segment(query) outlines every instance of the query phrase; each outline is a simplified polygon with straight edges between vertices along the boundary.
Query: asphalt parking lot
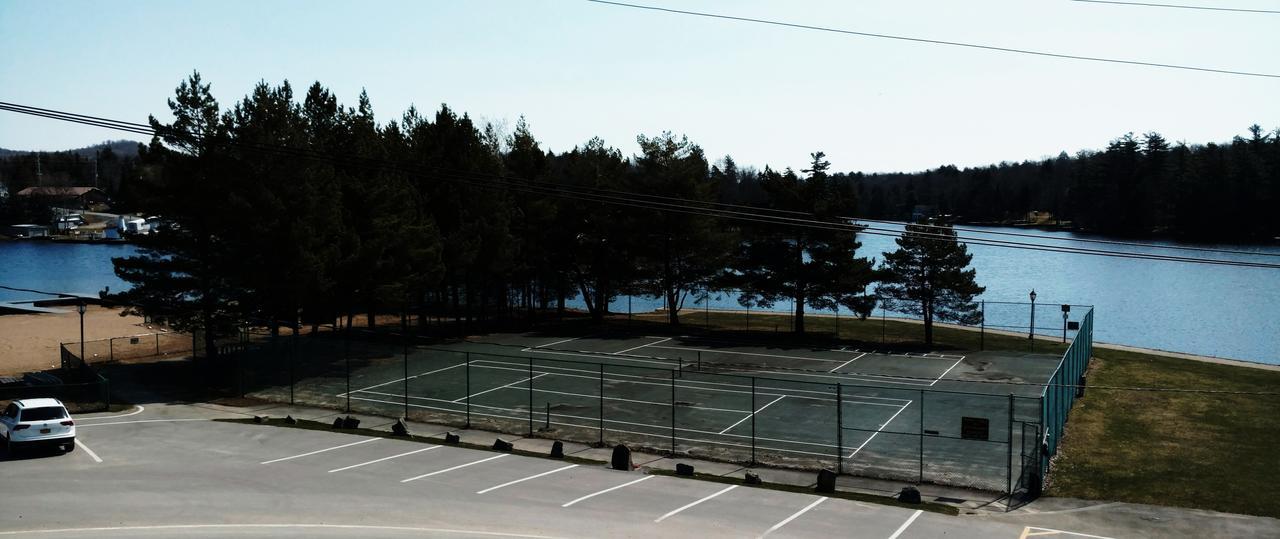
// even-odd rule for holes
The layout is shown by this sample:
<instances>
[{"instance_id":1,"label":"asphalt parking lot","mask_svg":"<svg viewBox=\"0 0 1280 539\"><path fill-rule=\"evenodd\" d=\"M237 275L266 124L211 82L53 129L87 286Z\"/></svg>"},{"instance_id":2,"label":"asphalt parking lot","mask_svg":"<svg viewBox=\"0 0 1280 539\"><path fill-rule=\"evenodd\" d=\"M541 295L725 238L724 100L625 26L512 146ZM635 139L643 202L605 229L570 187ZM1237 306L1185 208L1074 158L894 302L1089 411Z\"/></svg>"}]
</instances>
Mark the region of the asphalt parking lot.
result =
<instances>
[{"instance_id":1,"label":"asphalt parking lot","mask_svg":"<svg viewBox=\"0 0 1280 539\"><path fill-rule=\"evenodd\" d=\"M607 467L410 441L338 433L202 420L189 406L184 417L173 407L166 411L78 419L80 445L69 455L8 458L0 464L4 485L0 514L0 536L22 536L38 530L51 537L404 537L409 536L694 537L862 537L873 538L1108 537L1060 532L987 519L956 517L841 499L633 472L612 471Z\"/></svg>"}]
</instances>

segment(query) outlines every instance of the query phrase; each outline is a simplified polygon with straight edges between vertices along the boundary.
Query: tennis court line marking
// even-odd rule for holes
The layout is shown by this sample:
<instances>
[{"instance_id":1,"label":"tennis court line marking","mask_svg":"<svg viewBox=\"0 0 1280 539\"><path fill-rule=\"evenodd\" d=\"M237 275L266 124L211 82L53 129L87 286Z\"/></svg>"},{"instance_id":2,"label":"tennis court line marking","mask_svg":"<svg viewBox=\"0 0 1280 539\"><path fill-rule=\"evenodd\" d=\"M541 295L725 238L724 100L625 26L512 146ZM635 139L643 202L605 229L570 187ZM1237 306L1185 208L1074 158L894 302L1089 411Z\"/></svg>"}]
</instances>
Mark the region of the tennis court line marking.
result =
<instances>
[{"instance_id":1,"label":"tennis court line marking","mask_svg":"<svg viewBox=\"0 0 1280 539\"><path fill-rule=\"evenodd\" d=\"M432 476L445 473L489 461L508 456L509 454L504 453L497 455L470 462L440 470L401 480L400 483L404 483Z\"/></svg>"},{"instance_id":2,"label":"tennis court line marking","mask_svg":"<svg viewBox=\"0 0 1280 539\"><path fill-rule=\"evenodd\" d=\"M732 485L728 487L702 498L673 510L654 520L655 523L659 523L668 518L711 499L737 488L738 485Z\"/></svg>"},{"instance_id":3,"label":"tennis court line marking","mask_svg":"<svg viewBox=\"0 0 1280 539\"><path fill-rule=\"evenodd\" d=\"M646 436L668 438L670 430L669 425L656 425L607 419L605 423L615 423L662 429L662 432L641 432L618 429L605 429L610 432ZM833 444L771 438L757 436L757 440L833 449L837 447ZM594 424L588 425L551 420L551 424L577 428L596 429L597 418L589 418L559 414L551 414L555 416L589 420ZM712 444L743 448L749 448L751 445L723 441L707 440L695 438L677 437L678 441ZM830 457L831 452L818 452L760 446L756 446L760 449L789 453L826 457ZM526 420L527 416L520 417L472 411L472 415L505 419ZM412 407L462 414L461 410L410 403ZM351 397L357 400L402 406L403 402L399 402L357 397ZM718 433L678 427L677 430L704 434L717 435ZM725 434L721 436L735 438L750 438L745 435ZM512 411L516 410L485 406L487 408Z\"/></svg>"},{"instance_id":4,"label":"tennis court line marking","mask_svg":"<svg viewBox=\"0 0 1280 539\"><path fill-rule=\"evenodd\" d=\"M546 476L562 471L574 468L580 466L577 464L573 464L537 474L498 485L493 486L476 492L476 494L483 494L509 486L531 480Z\"/></svg>"},{"instance_id":5,"label":"tennis court line marking","mask_svg":"<svg viewBox=\"0 0 1280 539\"><path fill-rule=\"evenodd\" d=\"M686 347L653 345L654 348L715 353L764 357L768 357L782 359L790 359L834 363L838 363L842 360L836 360L799 356L791 356L775 354L735 351L721 351L710 349L706 349Z\"/></svg>"},{"instance_id":6,"label":"tennis court line marking","mask_svg":"<svg viewBox=\"0 0 1280 539\"><path fill-rule=\"evenodd\" d=\"M674 361L658 361L650 359L640 359L636 356L632 356L619 354L612 354L603 352L597 353L572 352L549 350L544 350L533 348L525 348L520 351L524 352L579 357L585 357L595 359L614 359L639 363L643 363L659 365L670 367Z\"/></svg>"},{"instance_id":7,"label":"tennis court line marking","mask_svg":"<svg viewBox=\"0 0 1280 539\"><path fill-rule=\"evenodd\" d=\"M918 517L922 514L923 510L917 510L887 539L897 539Z\"/></svg>"},{"instance_id":8,"label":"tennis court line marking","mask_svg":"<svg viewBox=\"0 0 1280 539\"><path fill-rule=\"evenodd\" d=\"M630 348L616 352L613 352L612 355L619 355L628 352L651 346L654 346L673 339L669 337L654 342Z\"/></svg>"},{"instance_id":9,"label":"tennis court line marking","mask_svg":"<svg viewBox=\"0 0 1280 539\"><path fill-rule=\"evenodd\" d=\"M867 355L868 354L864 352L844 363L843 363L827 372L833 373L838 370L843 368L849 364Z\"/></svg>"},{"instance_id":10,"label":"tennis court line marking","mask_svg":"<svg viewBox=\"0 0 1280 539\"><path fill-rule=\"evenodd\" d=\"M313 455L339 449L372 442L384 439L379 437L374 437L346 444L292 456L265 461L260 463L264 465Z\"/></svg>"},{"instance_id":11,"label":"tennis court line marking","mask_svg":"<svg viewBox=\"0 0 1280 539\"><path fill-rule=\"evenodd\" d=\"M461 367L466 365L466 363L460 363L454 365L410 376L408 378L402 377L386 382L359 389L352 390L351 393L358 392L400 382L402 382L407 379L413 379L419 377L437 373L456 368ZM337 395L339 397L344 397L348 394L344 392Z\"/></svg>"},{"instance_id":12,"label":"tennis court line marking","mask_svg":"<svg viewBox=\"0 0 1280 539\"><path fill-rule=\"evenodd\" d=\"M616 490L656 477L652 475L646 475L644 477L598 491L575 499L562 505L562 507L569 507L582 501Z\"/></svg>"},{"instance_id":13,"label":"tennis court line marking","mask_svg":"<svg viewBox=\"0 0 1280 539\"><path fill-rule=\"evenodd\" d=\"M587 337L577 337L549 343L533 347L531 349L537 349L573 341ZM526 348L525 350L530 350L530 348Z\"/></svg>"},{"instance_id":14,"label":"tennis court line marking","mask_svg":"<svg viewBox=\"0 0 1280 539\"><path fill-rule=\"evenodd\" d=\"M469 395L453 401L455 403L460 403L470 398L472 398L491 392L496 391L514 386L517 384L526 384L550 373L545 373L538 374L497 387Z\"/></svg>"},{"instance_id":15,"label":"tennis court line marking","mask_svg":"<svg viewBox=\"0 0 1280 539\"><path fill-rule=\"evenodd\" d=\"M828 398L831 394L827 392L789 388L771 387L757 387L757 395L777 396L781 390L790 393L780 393L794 398L818 400L828 402L834 402L835 398ZM684 380L677 382L677 386L686 389L746 394L750 394L749 390L738 389L732 390L700 386L718 386L736 388L751 388L746 384L735 384L727 383ZM599 376L598 371L549 366L540 366L544 371L535 370L535 372L544 372L561 376L598 380ZM669 382L654 382L625 380L620 378L635 378L643 380L647 377L615 373L611 377L606 376L605 381L669 387ZM505 366L513 364L481 360L476 360L471 363L494 363L495 366L476 365L482 368L527 372L524 368ZM897 402L910 402L905 399L857 395L861 398ZM567 374L559 372L548 372L551 370L565 371L569 373L588 373L586 374ZM823 376L829 378L848 379L851 377ZM757 371L766 373L789 374L795 373L778 373L774 371ZM807 393L821 396L805 396L800 393Z\"/></svg>"},{"instance_id":16,"label":"tennis court line marking","mask_svg":"<svg viewBox=\"0 0 1280 539\"><path fill-rule=\"evenodd\" d=\"M749 419L753 417L761 411L775 403L784 399L787 395L783 395L759 408L731 425L720 431L718 434L723 434Z\"/></svg>"},{"instance_id":17,"label":"tennis court line marking","mask_svg":"<svg viewBox=\"0 0 1280 539\"><path fill-rule=\"evenodd\" d=\"M762 539L771 533L779 529L788 523L807 512L828 499L827 497L820 497L802 509L776 524L757 537Z\"/></svg>"},{"instance_id":18,"label":"tennis court line marking","mask_svg":"<svg viewBox=\"0 0 1280 539\"><path fill-rule=\"evenodd\" d=\"M381 458L374 460L348 466L330 470L326 473L332 473L339 472L360 467L385 461L404 456L410 455L427 451L441 447L442 446L436 445L399 454Z\"/></svg>"},{"instance_id":19,"label":"tennis court line marking","mask_svg":"<svg viewBox=\"0 0 1280 539\"><path fill-rule=\"evenodd\" d=\"M959 359L949 367L940 375L932 382L928 386L932 386L942 379L956 366L965 359L965 356L960 356L960 359Z\"/></svg>"},{"instance_id":20,"label":"tennis court line marking","mask_svg":"<svg viewBox=\"0 0 1280 539\"><path fill-rule=\"evenodd\" d=\"M897 408L910 400L855 394L843 399L843 403L891 407ZM768 397L787 396L794 399L813 400L824 402L835 402L834 398L825 398L789 393L779 393L774 391L812 392L805 390L766 387L757 389L757 395ZM732 390L698 386L693 384L704 384L705 382L682 381L677 383L677 387L682 390L727 393L750 394L750 391ZM665 388L670 387L669 383L635 381L606 377L607 382L659 386ZM581 394L534 388L534 391L599 399L599 394ZM605 400L617 400L623 402L632 402L665 406L670 406L670 402L652 402L605 396ZM555 372L534 371L548 375L599 380L598 376L575 375ZM455 400L409 395L408 399L428 400L441 402L458 403L465 398ZM404 394L363 390L354 392L392 397L405 398ZM704 407L689 407L687 408L750 414L750 410L735 410ZM525 368L519 368L477 365L478 368L527 372ZM895 402L891 404L857 399L871 399ZM721 384L711 383L717 385L727 385L733 387L750 387L731 384ZM528 389L513 385L510 389ZM346 395L339 393L339 398ZM484 406L478 404L472 406Z\"/></svg>"},{"instance_id":21,"label":"tennis court line marking","mask_svg":"<svg viewBox=\"0 0 1280 539\"><path fill-rule=\"evenodd\" d=\"M910 401L905 404L887 420L859 446L845 458L852 458L860 451L886 427L903 411L912 403Z\"/></svg>"}]
</instances>

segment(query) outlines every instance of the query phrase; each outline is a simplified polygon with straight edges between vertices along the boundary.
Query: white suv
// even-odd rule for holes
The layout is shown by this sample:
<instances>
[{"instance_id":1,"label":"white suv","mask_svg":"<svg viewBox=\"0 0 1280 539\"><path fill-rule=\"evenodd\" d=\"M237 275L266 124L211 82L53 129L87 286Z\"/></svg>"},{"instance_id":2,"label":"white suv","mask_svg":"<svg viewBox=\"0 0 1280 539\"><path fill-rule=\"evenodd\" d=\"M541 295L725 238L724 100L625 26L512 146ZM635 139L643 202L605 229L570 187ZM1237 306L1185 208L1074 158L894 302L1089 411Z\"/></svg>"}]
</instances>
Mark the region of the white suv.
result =
<instances>
[{"instance_id":1,"label":"white suv","mask_svg":"<svg viewBox=\"0 0 1280 539\"><path fill-rule=\"evenodd\" d=\"M15 400L6 407L0 417L0 433L5 439L6 453L10 455L20 446L37 445L58 446L64 453L74 450L75 425L63 404L59 400L50 398Z\"/></svg>"}]
</instances>

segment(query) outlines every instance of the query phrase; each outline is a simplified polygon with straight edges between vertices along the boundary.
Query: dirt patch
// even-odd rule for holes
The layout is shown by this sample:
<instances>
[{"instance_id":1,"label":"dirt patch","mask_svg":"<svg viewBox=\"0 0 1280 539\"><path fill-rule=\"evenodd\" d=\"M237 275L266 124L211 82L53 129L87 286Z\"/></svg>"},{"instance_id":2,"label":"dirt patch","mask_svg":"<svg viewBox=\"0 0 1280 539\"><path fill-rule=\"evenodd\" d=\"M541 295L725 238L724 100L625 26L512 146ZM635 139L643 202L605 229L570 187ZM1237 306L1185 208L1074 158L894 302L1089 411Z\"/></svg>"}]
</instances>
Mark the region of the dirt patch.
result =
<instances>
[{"instance_id":1,"label":"dirt patch","mask_svg":"<svg viewBox=\"0 0 1280 539\"><path fill-rule=\"evenodd\" d=\"M72 306L66 314L25 314L0 316L0 374L13 374L57 368L60 362L59 344L65 342L79 342L80 336L79 316ZM84 338L88 341L155 332L157 328L149 328L139 316L120 316L121 309L96 306L89 306L84 318ZM93 356L86 349L86 355Z\"/></svg>"}]
</instances>

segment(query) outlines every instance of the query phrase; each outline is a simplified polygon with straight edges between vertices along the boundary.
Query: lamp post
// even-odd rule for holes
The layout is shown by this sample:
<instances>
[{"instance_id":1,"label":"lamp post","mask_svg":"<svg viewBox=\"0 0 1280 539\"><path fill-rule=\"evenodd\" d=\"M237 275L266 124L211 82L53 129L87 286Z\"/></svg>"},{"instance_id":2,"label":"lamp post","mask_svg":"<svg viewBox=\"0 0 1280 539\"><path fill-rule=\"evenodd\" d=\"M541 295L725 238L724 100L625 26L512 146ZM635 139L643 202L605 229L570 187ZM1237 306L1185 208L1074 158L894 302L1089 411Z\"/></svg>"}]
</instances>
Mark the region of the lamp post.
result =
<instances>
[{"instance_id":1,"label":"lamp post","mask_svg":"<svg viewBox=\"0 0 1280 539\"><path fill-rule=\"evenodd\" d=\"M1035 303L1037 295L1034 289L1032 289L1029 295L1031 306L1030 319L1029 338L1031 341L1031 349L1034 350L1035 308Z\"/></svg>"},{"instance_id":2,"label":"lamp post","mask_svg":"<svg viewBox=\"0 0 1280 539\"><path fill-rule=\"evenodd\" d=\"M1067 341L1068 321L1070 309L1070 304L1064 304L1061 306L1063 321L1063 338L1062 342L1064 345Z\"/></svg>"},{"instance_id":3,"label":"lamp post","mask_svg":"<svg viewBox=\"0 0 1280 539\"><path fill-rule=\"evenodd\" d=\"M82 301L77 306L77 311L79 315L80 327L80 362L83 364L85 360L84 341L84 315L87 309L86 304Z\"/></svg>"}]
</instances>

